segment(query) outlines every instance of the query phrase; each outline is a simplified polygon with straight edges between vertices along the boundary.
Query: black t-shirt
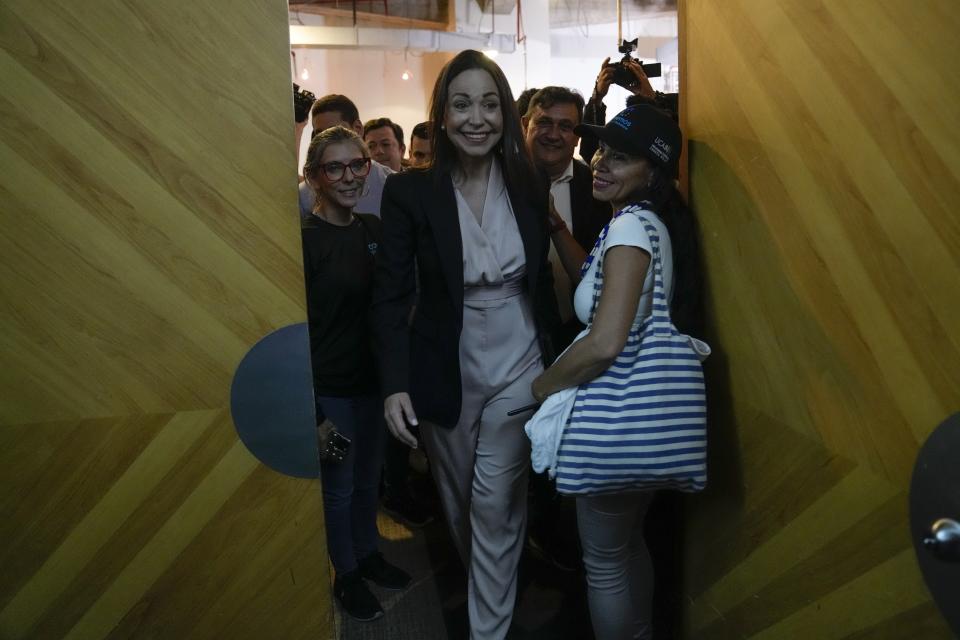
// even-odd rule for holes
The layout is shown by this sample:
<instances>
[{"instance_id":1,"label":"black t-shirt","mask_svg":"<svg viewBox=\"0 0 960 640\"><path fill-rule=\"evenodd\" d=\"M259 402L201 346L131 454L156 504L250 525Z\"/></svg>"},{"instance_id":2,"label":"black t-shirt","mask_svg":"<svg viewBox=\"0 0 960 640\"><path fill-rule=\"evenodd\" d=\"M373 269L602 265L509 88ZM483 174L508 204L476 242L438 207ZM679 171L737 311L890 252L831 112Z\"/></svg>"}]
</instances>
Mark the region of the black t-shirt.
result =
<instances>
[{"instance_id":1,"label":"black t-shirt","mask_svg":"<svg viewBox=\"0 0 960 640\"><path fill-rule=\"evenodd\" d=\"M302 233L307 304L314 385L317 395L340 397L377 393L377 375L371 344L368 316L374 275L375 256L380 238L380 220L370 214L355 214L349 226L333 225L315 216L303 222Z\"/></svg>"}]
</instances>

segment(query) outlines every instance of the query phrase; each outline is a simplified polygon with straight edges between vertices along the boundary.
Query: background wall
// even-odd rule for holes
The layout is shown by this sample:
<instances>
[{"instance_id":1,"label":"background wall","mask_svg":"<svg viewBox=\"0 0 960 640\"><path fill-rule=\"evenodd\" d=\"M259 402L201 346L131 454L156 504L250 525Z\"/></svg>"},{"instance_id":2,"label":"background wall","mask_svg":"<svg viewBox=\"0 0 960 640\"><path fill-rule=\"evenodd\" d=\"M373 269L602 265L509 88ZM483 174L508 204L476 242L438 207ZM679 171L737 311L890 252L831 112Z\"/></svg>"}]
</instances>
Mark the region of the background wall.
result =
<instances>
[{"instance_id":1,"label":"background wall","mask_svg":"<svg viewBox=\"0 0 960 640\"><path fill-rule=\"evenodd\" d=\"M918 447L936 425L960 407L960 304L960 129L955 112L960 92L958 14L954 1L821 2L808 0L687 0L680 15L692 203L700 219L708 270L716 353L708 363L713 406L711 485L706 494L689 501L686 580L689 638L949 638L919 574L908 527L908 482Z\"/></svg>"},{"instance_id":2,"label":"background wall","mask_svg":"<svg viewBox=\"0 0 960 640\"><path fill-rule=\"evenodd\" d=\"M421 29L407 34L408 51L402 48L362 49L322 43L318 46L296 46L296 83L320 96L339 92L350 97L357 105L363 121L386 115L403 127L407 144L412 127L426 118L434 82L444 64L463 48L486 49L484 37L493 32L512 40L516 34L516 8L509 14L498 14L495 21L471 0L456 15L455 33L465 36L463 47L453 50L426 50L419 47L429 32ZM527 88L554 85L567 86L580 91L588 100L604 57L618 60L616 23L590 23L591 13L578 14L576 24L567 19L557 26L551 26L550 5L545 1L523 6L523 25L527 43L515 47L514 52L500 52L495 59L504 71L515 97ZM640 12L627 10L624 16L623 35L629 39L638 38L639 44L635 56L647 61L662 60L665 77L676 64L677 21L675 11ZM289 20L294 27L334 24L342 25L343 20L294 12ZM611 117L623 108L629 92L614 85L605 100ZM312 129L308 126L303 135L299 161L302 168ZM676 90L664 84L665 78L655 78L650 80L655 89ZM395 27L399 42L403 42L404 29ZM449 46L449 42L433 41L430 46ZM412 77L404 81L401 76L406 69ZM304 68L308 73L308 79L301 78ZM477 38L471 45L469 37Z\"/></svg>"},{"instance_id":3,"label":"background wall","mask_svg":"<svg viewBox=\"0 0 960 640\"><path fill-rule=\"evenodd\" d=\"M297 84L313 92L319 97L332 93L341 93L351 98L357 106L362 121L380 117L388 117L402 126L404 131L404 143L408 145L413 127L426 119L433 85L443 66L455 54L443 52L416 52L405 55L402 51L346 50L296 48L297 63L299 70L308 69L309 79L296 79ZM308 123L302 138L299 162L301 168L305 159L313 127ZM402 80L402 74L406 69L411 75L410 80Z\"/></svg>"},{"instance_id":4,"label":"background wall","mask_svg":"<svg viewBox=\"0 0 960 640\"><path fill-rule=\"evenodd\" d=\"M54 3L11 0L0 4L0 166L0 323L0 541L0 637L329 638L331 614L319 483L284 477L262 466L236 437L228 407L231 379L239 361L254 343L275 329L305 319L296 188L286 2L282 0L232 2L230 13L192 1L129 3L113 0Z\"/></svg>"}]
</instances>

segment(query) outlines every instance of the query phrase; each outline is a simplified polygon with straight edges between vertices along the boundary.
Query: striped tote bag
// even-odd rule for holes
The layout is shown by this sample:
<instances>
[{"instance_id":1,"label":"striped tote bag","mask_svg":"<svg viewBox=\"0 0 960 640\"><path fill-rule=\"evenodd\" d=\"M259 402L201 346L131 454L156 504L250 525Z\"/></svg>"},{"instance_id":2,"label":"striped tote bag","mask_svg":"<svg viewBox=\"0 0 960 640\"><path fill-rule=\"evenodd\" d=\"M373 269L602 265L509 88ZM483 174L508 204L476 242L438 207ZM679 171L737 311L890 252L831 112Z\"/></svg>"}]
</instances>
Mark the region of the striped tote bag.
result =
<instances>
[{"instance_id":1,"label":"striped tote bag","mask_svg":"<svg viewBox=\"0 0 960 640\"><path fill-rule=\"evenodd\" d=\"M664 291L658 229L642 218L653 252L651 265L654 270L653 312L632 328L623 351L604 373L578 388L569 420L564 431L558 454L556 483L560 494L587 495L634 490L673 489L689 492L701 491L706 483L706 397L701 361L711 352L705 343L678 332L670 320L668 303ZM605 227L591 257L599 261L590 319L592 323L603 284L602 245L607 231Z\"/></svg>"}]
</instances>

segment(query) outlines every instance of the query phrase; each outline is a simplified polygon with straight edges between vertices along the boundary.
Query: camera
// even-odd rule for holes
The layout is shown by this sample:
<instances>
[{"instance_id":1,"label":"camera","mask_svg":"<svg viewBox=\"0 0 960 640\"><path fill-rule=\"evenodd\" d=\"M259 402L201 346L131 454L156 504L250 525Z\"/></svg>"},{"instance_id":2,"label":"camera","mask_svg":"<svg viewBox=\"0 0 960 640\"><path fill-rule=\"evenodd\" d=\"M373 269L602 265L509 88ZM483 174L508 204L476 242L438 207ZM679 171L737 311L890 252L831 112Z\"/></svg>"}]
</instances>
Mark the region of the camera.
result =
<instances>
[{"instance_id":1,"label":"camera","mask_svg":"<svg viewBox=\"0 0 960 640\"><path fill-rule=\"evenodd\" d=\"M295 121L298 123L306 122L313 104L316 100L316 95L305 89L301 90L299 84L293 83L293 94L295 114Z\"/></svg>"},{"instance_id":2,"label":"camera","mask_svg":"<svg viewBox=\"0 0 960 640\"><path fill-rule=\"evenodd\" d=\"M618 47L618 51L623 54L623 58L618 62L608 64L607 66L615 67L612 82L628 90L632 90L639 84L637 79L634 75L625 65L627 61L635 59L629 55L636 50L638 43L638 38L631 41L623 40L621 45ZM660 63L652 63L648 64L640 64L647 78L658 77L661 75L661 67Z\"/></svg>"}]
</instances>

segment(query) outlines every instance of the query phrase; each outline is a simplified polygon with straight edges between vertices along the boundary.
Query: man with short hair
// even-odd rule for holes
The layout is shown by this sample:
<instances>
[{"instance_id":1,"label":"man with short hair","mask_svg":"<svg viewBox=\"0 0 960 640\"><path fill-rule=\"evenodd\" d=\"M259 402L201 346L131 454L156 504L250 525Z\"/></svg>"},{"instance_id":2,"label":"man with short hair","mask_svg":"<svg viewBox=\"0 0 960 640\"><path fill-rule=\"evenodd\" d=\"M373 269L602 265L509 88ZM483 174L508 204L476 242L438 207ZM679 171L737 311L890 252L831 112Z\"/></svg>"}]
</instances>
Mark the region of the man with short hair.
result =
<instances>
[{"instance_id":1,"label":"man with short hair","mask_svg":"<svg viewBox=\"0 0 960 640\"><path fill-rule=\"evenodd\" d=\"M581 247L588 252L592 249L598 235L611 216L611 206L595 200L592 195L592 173L589 167L573 157L580 138L573 132L583 116L584 100L579 94L564 87L548 86L539 90L531 96L522 120L526 146L537 168L549 178L550 192L555 208ZM561 500L543 474L532 474L530 481L528 528L528 547L560 569L571 571L580 566L575 514L570 503ZM551 242L550 252L555 288L562 324L552 335L554 347L558 353L566 348L583 328L573 312L572 300L573 294L572 285Z\"/></svg>"},{"instance_id":2,"label":"man with short hair","mask_svg":"<svg viewBox=\"0 0 960 640\"><path fill-rule=\"evenodd\" d=\"M383 117L368 121L364 126L362 136L374 160L397 172L401 170L401 161L406 150L401 126L395 123L388 118Z\"/></svg>"},{"instance_id":3,"label":"man with short hair","mask_svg":"<svg viewBox=\"0 0 960 640\"><path fill-rule=\"evenodd\" d=\"M532 96L526 113L522 117L526 145L537 168L549 177L551 194L558 213L570 229L573 236L585 251L591 251L600 231L611 217L610 205L594 200L592 196L592 174L590 168L572 157L580 139L573 131L583 118L584 98L566 87L550 86L541 89ZM563 325L558 335L553 338L558 352L566 347L581 328L573 313L571 284L552 246L551 261L554 268L555 287Z\"/></svg>"},{"instance_id":4,"label":"man with short hair","mask_svg":"<svg viewBox=\"0 0 960 640\"><path fill-rule=\"evenodd\" d=\"M409 154L410 168L423 167L428 166L432 159L432 144L430 138L430 129L431 123L427 121L418 124L413 128L410 141Z\"/></svg>"},{"instance_id":5,"label":"man with short hair","mask_svg":"<svg viewBox=\"0 0 960 640\"><path fill-rule=\"evenodd\" d=\"M333 126L342 126L352 130L362 137L363 129L357 108L349 98L340 94L329 94L317 100L313 105L310 113L314 135ZM394 171L374 160L364 186L364 192L354 209L355 213L368 213L379 217L382 192L386 177ZM316 196L313 190L305 180L299 184L299 206L301 219L309 219L315 204Z\"/></svg>"}]
</instances>

